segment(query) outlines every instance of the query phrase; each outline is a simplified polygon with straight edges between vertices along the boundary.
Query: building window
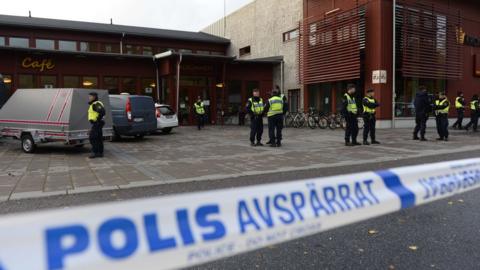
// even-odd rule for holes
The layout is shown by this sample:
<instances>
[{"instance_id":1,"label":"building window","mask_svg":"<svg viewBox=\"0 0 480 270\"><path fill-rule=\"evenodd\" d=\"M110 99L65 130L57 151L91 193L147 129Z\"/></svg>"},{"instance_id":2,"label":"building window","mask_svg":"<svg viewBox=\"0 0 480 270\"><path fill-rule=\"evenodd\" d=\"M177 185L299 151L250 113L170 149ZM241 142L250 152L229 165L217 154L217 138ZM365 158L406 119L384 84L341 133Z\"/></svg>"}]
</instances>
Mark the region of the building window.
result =
<instances>
[{"instance_id":1,"label":"building window","mask_svg":"<svg viewBox=\"0 0 480 270\"><path fill-rule=\"evenodd\" d=\"M122 92L126 93L135 94L137 93L136 88L136 79L132 77L127 77L122 79Z\"/></svg>"},{"instance_id":2,"label":"building window","mask_svg":"<svg viewBox=\"0 0 480 270\"><path fill-rule=\"evenodd\" d=\"M197 54L206 55L210 55L210 51L198 50L196 52Z\"/></svg>"},{"instance_id":3,"label":"building window","mask_svg":"<svg viewBox=\"0 0 480 270\"><path fill-rule=\"evenodd\" d=\"M19 88L24 89L35 88L36 84L35 83L35 79L33 75L21 74L19 75L18 86Z\"/></svg>"},{"instance_id":4,"label":"building window","mask_svg":"<svg viewBox=\"0 0 480 270\"><path fill-rule=\"evenodd\" d=\"M293 40L299 37L299 29L296 29L283 33L283 41L286 42L292 40Z\"/></svg>"},{"instance_id":5,"label":"building window","mask_svg":"<svg viewBox=\"0 0 480 270\"><path fill-rule=\"evenodd\" d=\"M249 46L245 47L244 47L239 50L240 57L241 56L247 55L251 53L251 47Z\"/></svg>"},{"instance_id":6,"label":"building window","mask_svg":"<svg viewBox=\"0 0 480 270\"><path fill-rule=\"evenodd\" d=\"M0 46L5 46L5 37L1 37L0 35Z\"/></svg>"},{"instance_id":7,"label":"building window","mask_svg":"<svg viewBox=\"0 0 480 270\"><path fill-rule=\"evenodd\" d=\"M10 75L3 75L3 81L5 85L9 92L10 91L11 91L13 83L12 76Z\"/></svg>"},{"instance_id":8,"label":"building window","mask_svg":"<svg viewBox=\"0 0 480 270\"><path fill-rule=\"evenodd\" d=\"M40 87L43 88L55 88L57 84L57 78L56 76L52 76L42 75L44 76L40 76Z\"/></svg>"},{"instance_id":9,"label":"building window","mask_svg":"<svg viewBox=\"0 0 480 270\"><path fill-rule=\"evenodd\" d=\"M156 88L156 84L154 79L152 78L145 78L143 79L142 80L142 94L144 95L153 96Z\"/></svg>"},{"instance_id":10,"label":"building window","mask_svg":"<svg viewBox=\"0 0 480 270\"><path fill-rule=\"evenodd\" d=\"M110 94L119 94L119 81L117 77L104 77L103 80L103 88L108 90Z\"/></svg>"},{"instance_id":11,"label":"building window","mask_svg":"<svg viewBox=\"0 0 480 270\"><path fill-rule=\"evenodd\" d=\"M63 40L59 41L59 50L66 51L77 51L77 42L73 41L61 41Z\"/></svg>"},{"instance_id":12,"label":"building window","mask_svg":"<svg viewBox=\"0 0 480 270\"><path fill-rule=\"evenodd\" d=\"M75 88L79 87L80 83L80 78L77 76L64 76L63 79L63 87L66 88Z\"/></svg>"},{"instance_id":13,"label":"building window","mask_svg":"<svg viewBox=\"0 0 480 270\"><path fill-rule=\"evenodd\" d=\"M179 49L179 52L182 53L192 53L192 50L188 49Z\"/></svg>"},{"instance_id":14,"label":"building window","mask_svg":"<svg viewBox=\"0 0 480 270\"><path fill-rule=\"evenodd\" d=\"M297 112L299 111L300 103L300 91L299 89L295 89L293 90L288 90L288 96L289 106L289 110L292 112Z\"/></svg>"},{"instance_id":15,"label":"building window","mask_svg":"<svg viewBox=\"0 0 480 270\"><path fill-rule=\"evenodd\" d=\"M36 39L35 42L36 43L35 46L37 49L54 50L55 48L55 42L54 40L42 39Z\"/></svg>"},{"instance_id":16,"label":"building window","mask_svg":"<svg viewBox=\"0 0 480 270\"><path fill-rule=\"evenodd\" d=\"M149 56L153 55L153 48L150 46L143 46L143 51L142 49L143 55L149 55Z\"/></svg>"},{"instance_id":17,"label":"building window","mask_svg":"<svg viewBox=\"0 0 480 270\"><path fill-rule=\"evenodd\" d=\"M97 48L97 44L93 42L80 42L80 51L85 52L94 52L98 51Z\"/></svg>"},{"instance_id":18,"label":"building window","mask_svg":"<svg viewBox=\"0 0 480 270\"><path fill-rule=\"evenodd\" d=\"M125 45L125 52L123 53L130 54L141 54L142 46L132 45L129 44Z\"/></svg>"},{"instance_id":19,"label":"building window","mask_svg":"<svg viewBox=\"0 0 480 270\"><path fill-rule=\"evenodd\" d=\"M103 44L103 52L108 53L120 53L120 48L119 44Z\"/></svg>"},{"instance_id":20,"label":"building window","mask_svg":"<svg viewBox=\"0 0 480 270\"><path fill-rule=\"evenodd\" d=\"M94 89L98 88L98 79L97 77L89 76L84 76L82 82L82 86L83 88Z\"/></svg>"},{"instance_id":21,"label":"building window","mask_svg":"<svg viewBox=\"0 0 480 270\"><path fill-rule=\"evenodd\" d=\"M27 38L14 37L10 37L9 40L9 46L14 47L30 48L29 47L29 39Z\"/></svg>"}]
</instances>

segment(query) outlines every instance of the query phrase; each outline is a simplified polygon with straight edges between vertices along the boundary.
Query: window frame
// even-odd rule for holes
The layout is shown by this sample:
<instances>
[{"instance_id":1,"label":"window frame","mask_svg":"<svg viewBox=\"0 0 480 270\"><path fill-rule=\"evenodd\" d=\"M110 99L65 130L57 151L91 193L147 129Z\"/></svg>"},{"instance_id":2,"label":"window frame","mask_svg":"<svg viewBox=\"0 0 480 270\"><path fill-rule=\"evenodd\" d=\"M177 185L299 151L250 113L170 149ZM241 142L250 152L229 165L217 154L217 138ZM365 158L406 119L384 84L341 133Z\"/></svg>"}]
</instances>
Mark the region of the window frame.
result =
<instances>
[{"instance_id":1,"label":"window frame","mask_svg":"<svg viewBox=\"0 0 480 270\"><path fill-rule=\"evenodd\" d=\"M299 28L295 28L295 29L290 30L282 34L283 40L284 43L292 41L298 39L300 35ZM291 37L292 33L296 33L296 35L295 37Z\"/></svg>"},{"instance_id":2,"label":"window frame","mask_svg":"<svg viewBox=\"0 0 480 270\"><path fill-rule=\"evenodd\" d=\"M239 55L240 57L244 56L251 55L251 45L250 45L243 47L239 49Z\"/></svg>"}]
</instances>

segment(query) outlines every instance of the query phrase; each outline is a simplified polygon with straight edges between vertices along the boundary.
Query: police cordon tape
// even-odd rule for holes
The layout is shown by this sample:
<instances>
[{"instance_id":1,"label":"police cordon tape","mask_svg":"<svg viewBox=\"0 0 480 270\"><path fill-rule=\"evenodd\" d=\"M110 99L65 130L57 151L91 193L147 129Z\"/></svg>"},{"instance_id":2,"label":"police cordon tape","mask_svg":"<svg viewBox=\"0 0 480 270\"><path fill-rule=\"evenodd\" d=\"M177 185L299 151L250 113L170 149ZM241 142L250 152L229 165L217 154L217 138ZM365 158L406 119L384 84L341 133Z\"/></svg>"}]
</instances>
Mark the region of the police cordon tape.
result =
<instances>
[{"instance_id":1,"label":"police cordon tape","mask_svg":"<svg viewBox=\"0 0 480 270\"><path fill-rule=\"evenodd\" d=\"M194 193L120 202L0 217L0 270L67 269L174 269L196 265L291 240L420 205L480 187L480 159L469 159L386 170L305 180Z\"/></svg>"}]
</instances>

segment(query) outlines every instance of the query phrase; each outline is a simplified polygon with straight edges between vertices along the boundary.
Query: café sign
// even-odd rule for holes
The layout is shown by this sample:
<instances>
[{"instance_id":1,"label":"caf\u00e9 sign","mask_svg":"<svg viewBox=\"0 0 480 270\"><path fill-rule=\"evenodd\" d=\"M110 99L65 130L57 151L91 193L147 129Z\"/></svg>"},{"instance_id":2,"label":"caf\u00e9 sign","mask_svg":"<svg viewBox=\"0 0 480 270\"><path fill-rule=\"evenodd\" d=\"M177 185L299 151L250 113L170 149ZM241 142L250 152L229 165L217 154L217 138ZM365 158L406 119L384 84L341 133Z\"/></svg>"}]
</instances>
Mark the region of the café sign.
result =
<instances>
[{"instance_id":1,"label":"caf\u00e9 sign","mask_svg":"<svg viewBox=\"0 0 480 270\"><path fill-rule=\"evenodd\" d=\"M55 68L55 64L53 63L52 59L34 59L30 57L25 57L22 62L22 67L28 69L33 69L38 70L41 72L48 70L51 70Z\"/></svg>"},{"instance_id":2,"label":"caf\u00e9 sign","mask_svg":"<svg viewBox=\"0 0 480 270\"><path fill-rule=\"evenodd\" d=\"M469 35L460 27L458 27L456 31L457 33L457 42L460 44L468 46L476 47L480 47L480 37L476 37Z\"/></svg>"}]
</instances>

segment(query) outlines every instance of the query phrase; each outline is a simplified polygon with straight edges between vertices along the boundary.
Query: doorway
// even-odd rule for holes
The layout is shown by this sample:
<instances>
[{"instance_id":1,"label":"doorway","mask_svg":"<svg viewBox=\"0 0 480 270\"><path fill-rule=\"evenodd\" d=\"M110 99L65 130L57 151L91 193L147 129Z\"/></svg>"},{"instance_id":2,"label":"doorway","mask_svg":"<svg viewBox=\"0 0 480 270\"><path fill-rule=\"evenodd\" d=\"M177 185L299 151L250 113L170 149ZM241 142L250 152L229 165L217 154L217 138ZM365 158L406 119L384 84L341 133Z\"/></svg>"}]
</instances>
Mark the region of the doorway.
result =
<instances>
[{"instance_id":1,"label":"doorway","mask_svg":"<svg viewBox=\"0 0 480 270\"><path fill-rule=\"evenodd\" d=\"M194 103L197 101L198 96L200 96L204 103L206 114L205 124L211 123L210 122L211 117L210 94L206 87L190 86L181 86L179 94L179 125L193 125L196 123L196 119Z\"/></svg>"}]
</instances>

